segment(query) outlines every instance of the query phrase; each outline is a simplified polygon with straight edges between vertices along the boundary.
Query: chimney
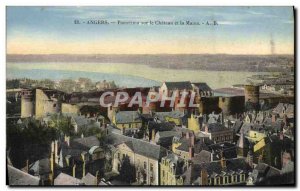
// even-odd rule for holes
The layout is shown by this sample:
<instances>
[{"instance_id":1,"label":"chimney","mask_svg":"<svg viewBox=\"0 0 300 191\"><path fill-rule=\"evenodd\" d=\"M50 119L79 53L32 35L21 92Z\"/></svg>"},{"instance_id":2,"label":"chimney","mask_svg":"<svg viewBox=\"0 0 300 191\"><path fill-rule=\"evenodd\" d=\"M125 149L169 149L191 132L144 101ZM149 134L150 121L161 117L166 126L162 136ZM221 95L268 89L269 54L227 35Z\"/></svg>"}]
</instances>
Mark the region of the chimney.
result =
<instances>
[{"instance_id":1,"label":"chimney","mask_svg":"<svg viewBox=\"0 0 300 191\"><path fill-rule=\"evenodd\" d=\"M194 148L193 147L189 147L189 157L192 159L194 156Z\"/></svg>"},{"instance_id":2,"label":"chimney","mask_svg":"<svg viewBox=\"0 0 300 191\"><path fill-rule=\"evenodd\" d=\"M58 163L58 142L56 139L54 142L54 151L55 159L55 163Z\"/></svg>"},{"instance_id":3,"label":"chimney","mask_svg":"<svg viewBox=\"0 0 300 191\"><path fill-rule=\"evenodd\" d=\"M284 140L284 136L283 132L280 132L280 133L279 137L282 142Z\"/></svg>"},{"instance_id":4,"label":"chimney","mask_svg":"<svg viewBox=\"0 0 300 191\"><path fill-rule=\"evenodd\" d=\"M70 145L70 137L65 135L64 140L67 144L69 147Z\"/></svg>"},{"instance_id":5,"label":"chimney","mask_svg":"<svg viewBox=\"0 0 300 191\"><path fill-rule=\"evenodd\" d=\"M258 160L258 164L263 162L263 156L261 155L259 155Z\"/></svg>"},{"instance_id":6,"label":"chimney","mask_svg":"<svg viewBox=\"0 0 300 191\"><path fill-rule=\"evenodd\" d=\"M151 139L154 143L155 139L155 129L152 129Z\"/></svg>"},{"instance_id":7,"label":"chimney","mask_svg":"<svg viewBox=\"0 0 300 191\"><path fill-rule=\"evenodd\" d=\"M221 154L221 160L220 161L222 169L225 169L226 167L226 160L224 156L223 155L223 151Z\"/></svg>"},{"instance_id":8,"label":"chimney","mask_svg":"<svg viewBox=\"0 0 300 191\"><path fill-rule=\"evenodd\" d=\"M205 133L208 133L208 125L206 123L205 128Z\"/></svg>"},{"instance_id":9,"label":"chimney","mask_svg":"<svg viewBox=\"0 0 300 191\"><path fill-rule=\"evenodd\" d=\"M26 162L26 166L25 169L28 174L29 172L29 160L27 158Z\"/></svg>"},{"instance_id":10,"label":"chimney","mask_svg":"<svg viewBox=\"0 0 300 191\"><path fill-rule=\"evenodd\" d=\"M286 127L287 125L287 115L284 115L283 118L283 122L285 125Z\"/></svg>"},{"instance_id":11,"label":"chimney","mask_svg":"<svg viewBox=\"0 0 300 191\"><path fill-rule=\"evenodd\" d=\"M55 170L55 152L54 154L55 148L54 149L55 145L55 144L53 141L51 145L52 147L50 158L50 172L51 170L49 178L52 186L54 183L54 179L55 173L54 168Z\"/></svg>"},{"instance_id":12,"label":"chimney","mask_svg":"<svg viewBox=\"0 0 300 191\"><path fill-rule=\"evenodd\" d=\"M186 139L188 139L189 141L190 137L189 135L190 135L188 131L186 134Z\"/></svg>"},{"instance_id":13,"label":"chimney","mask_svg":"<svg viewBox=\"0 0 300 191\"><path fill-rule=\"evenodd\" d=\"M83 176L82 174L83 178L86 174L86 166L85 157L84 159L82 168ZM75 177L75 176L74 175L74 177Z\"/></svg>"},{"instance_id":14,"label":"chimney","mask_svg":"<svg viewBox=\"0 0 300 191\"><path fill-rule=\"evenodd\" d=\"M253 154L250 150L247 155L247 162L252 169L253 167Z\"/></svg>"},{"instance_id":15,"label":"chimney","mask_svg":"<svg viewBox=\"0 0 300 191\"><path fill-rule=\"evenodd\" d=\"M98 185L99 185L99 184L101 180L101 179L99 171L97 171L96 174L95 184Z\"/></svg>"},{"instance_id":16,"label":"chimney","mask_svg":"<svg viewBox=\"0 0 300 191\"><path fill-rule=\"evenodd\" d=\"M191 138L191 146L194 147L195 143L195 137L193 133L192 134L190 140Z\"/></svg>"},{"instance_id":17,"label":"chimney","mask_svg":"<svg viewBox=\"0 0 300 191\"><path fill-rule=\"evenodd\" d=\"M275 123L277 119L277 118L276 114L272 114L272 121L271 119L272 123Z\"/></svg>"},{"instance_id":18,"label":"chimney","mask_svg":"<svg viewBox=\"0 0 300 191\"><path fill-rule=\"evenodd\" d=\"M200 175L201 181L201 185L203 186L204 185L208 185L208 175L206 170L205 169L201 169Z\"/></svg>"},{"instance_id":19,"label":"chimney","mask_svg":"<svg viewBox=\"0 0 300 191\"><path fill-rule=\"evenodd\" d=\"M73 177L76 177L76 164L74 164L72 169L73 171Z\"/></svg>"}]
</instances>

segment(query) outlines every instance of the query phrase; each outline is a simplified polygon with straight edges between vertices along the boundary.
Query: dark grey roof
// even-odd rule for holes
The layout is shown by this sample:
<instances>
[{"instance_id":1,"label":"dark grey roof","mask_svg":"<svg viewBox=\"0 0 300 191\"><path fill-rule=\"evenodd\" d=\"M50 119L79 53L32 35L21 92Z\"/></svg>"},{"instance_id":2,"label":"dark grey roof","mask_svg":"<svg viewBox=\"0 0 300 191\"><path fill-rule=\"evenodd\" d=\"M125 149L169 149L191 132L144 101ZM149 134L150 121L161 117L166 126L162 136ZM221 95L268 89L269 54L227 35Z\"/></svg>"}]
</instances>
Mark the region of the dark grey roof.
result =
<instances>
[{"instance_id":1,"label":"dark grey roof","mask_svg":"<svg viewBox=\"0 0 300 191\"><path fill-rule=\"evenodd\" d=\"M213 133L211 132L216 132L228 130L229 131L233 129L229 129L227 128L223 125L219 123L210 123L212 124L208 124L208 132Z\"/></svg>"},{"instance_id":2,"label":"dark grey roof","mask_svg":"<svg viewBox=\"0 0 300 191\"><path fill-rule=\"evenodd\" d=\"M9 185L19 186L30 185L39 185L39 183L40 179L22 171L10 165L7 165L8 175L8 181Z\"/></svg>"},{"instance_id":3,"label":"dark grey roof","mask_svg":"<svg viewBox=\"0 0 300 191\"><path fill-rule=\"evenodd\" d=\"M173 123L168 122L164 122L158 123L153 121L149 121L148 124L148 128L151 132L153 128L154 129L157 131L168 131L172 130L175 126L175 124Z\"/></svg>"},{"instance_id":4,"label":"dark grey roof","mask_svg":"<svg viewBox=\"0 0 300 191\"><path fill-rule=\"evenodd\" d=\"M186 185L190 185L195 182L200 175L201 174L201 170L204 169L207 171L209 177L212 177L217 176L222 174L220 173L231 174L235 173L239 174L243 171L247 174L250 170L250 168L244 158L237 158L233 159L229 159L225 160L226 162L226 167L222 168L220 161L215 161L207 163L204 163L192 164L188 169L183 175L184 179L184 184Z\"/></svg>"},{"instance_id":5,"label":"dark grey roof","mask_svg":"<svg viewBox=\"0 0 300 191\"><path fill-rule=\"evenodd\" d=\"M241 128L243 124L243 121L239 120L237 120L234 124L232 128L232 130L233 128L235 133L239 133Z\"/></svg>"},{"instance_id":6,"label":"dark grey roof","mask_svg":"<svg viewBox=\"0 0 300 191\"><path fill-rule=\"evenodd\" d=\"M81 180L73 177L69 175L64 173L60 173L54 180L54 185L79 185L81 184Z\"/></svg>"},{"instance_id":7,"label":"dark grey roof","mask_svg":"<svg viewBox=\"0 0 300 191\"><path fill-rule=\"evenodd\" d=\"M100 142L98 138L95 136L88 136L90 137L78 138L73 140L70 145L71 145L71 147L75 149L78 148L76 149L88 150L94 146L100 146Z\"/></svg>"},{"instance_id":8,"label":"dark grey roof","mask_svg":"<svg viewBox=\"0 0 300 191\"><path fill-rule=\"evenodd\" d=\"M49 174L51 172L50 167L50 160L47 158L43 159L37 161L30 165L29 166L29 172L36 176L40 175Z\"/></svg>"},{"instance_id":9,"label":"dark grey roof","mask_svg":"<svg viewBox=\"0 0 300 191\"><path fill-rule=\"evenodd\" d=\"M270 178L275 178L279 176L280 174L280 170L270 166L264 163L260 163L258 164L257 164L253 171L251 175L253 177L254 181L256 184L260 184L260 182L263 182Z\"/></svg>"},{"instance_id":10,"label":"dark grey roof","mask_svg":"<svg viewBox=\"0 0 300 191\"><path fill-rule=\"evenodd\" d=\"M142 122L142 120L139 112L137 111L120 111L115 114L116 122L117 123L121 123L121 124L125 123Z\"/></svg>"},{"instance_id":11,"label":"dark grey roof","mask_svg":"<svg viewBox=\"0 0 300 191\"><path fill-rule=\"evenodd\" d=\"M180 82L165 82L166 85L169 90L192 90L192 87L190 82L188 81L184 81Z\"/></svg>"},{"instance_id":12,"label":"dark grey roof","mask_svg":"<svg viewBox=\"0 0 300 191\"><path fill-rule=\"evenodd\" d=\"M196 154L192 160L193 163L196 164L198 164L196 163L200 164L204 162L208 163L209 162L211 161L211 152L210 152L206 150L202 150L202 151L199 152L201 153Z\"/></svg>"},{"instance_id":13,"label":"dark grey roof","mask_svg":"<svg viewBox=\"0 0 300 191\"><path fill-rule=\"evenodd\" d=\"M110 144L117 145L124 143L130 147L133 151L134 152L141 155L151 158L159 160L161 159L161 157L165 156L167 151L166 149L158 145L155 145L145 141L126 136L112 132L108 136L108 140Z\"/></svg>"},{"instance_id":14,"label":"dark grey roof","mask_svg":"<svg viewBox=\"0 0 300 191\"><path fill-rule=\"evenodd\" d=\"M87 173L83 178L82 176L81 182L85 184L86 185L96 185L96 177L89 173Z\"/></svg>"},{"instance_id":15,"label":"dark grey roof","mask_svg":"<svg viewBox=\"0 0 300 191\"><path fill-rule=\"evenodd\" d=\"M165 119L165 117L170 117L178 119L182 118L186 115L184 113L180 111L174 110L175 111L165 112L155 112L154 116L157 117L158 117L159 120L164 121Z\"/></svg>"},{"instance_id":16,"label":"dark grey roof","mask_svg":"<svg viewBox=\"0 0 300 191\"><path fill-rule=\"evenodd\" d=\"M212 89L206 84L208 83L191 83L193 84L197 87L198 87L200 91L212 91Z\"/></svg>"},{"instance_id":17,"label":"dark grey roof","mask_svg":"<svg viewBox=\"0 0 300 191\"><path fill-rule=\"evenodd\" d=\"M294 115L294 105L292 104L283 103L279 103L273 110L274 113L279 114L283 113L284 110L285 112L285 114L292 116Z\"/></svg>"},{"instance_id":18,"label":"dark grey roof","mask_svg":"<svg viewBox=\"0 0 300 191\"><path fill-rule=\"evenodd\" d=\"M160 131L158 132L157 132L159 136L160 139L166 138L173 137L177 135L178 135L182 134L176 131Z\"/></svg>"}]
</instances>

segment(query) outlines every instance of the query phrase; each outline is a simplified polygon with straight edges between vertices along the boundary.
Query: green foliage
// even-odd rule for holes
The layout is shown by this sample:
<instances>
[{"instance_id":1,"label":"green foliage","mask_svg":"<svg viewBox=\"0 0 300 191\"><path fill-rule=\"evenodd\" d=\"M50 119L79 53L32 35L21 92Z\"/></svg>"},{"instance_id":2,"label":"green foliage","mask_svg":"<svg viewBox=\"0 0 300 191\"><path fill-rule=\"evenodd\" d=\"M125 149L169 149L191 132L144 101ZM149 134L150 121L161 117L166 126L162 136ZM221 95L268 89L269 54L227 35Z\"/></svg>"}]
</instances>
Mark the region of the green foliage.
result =
<instances>
[{"instance_id":1,"label":"green foliage","mask_svg":"<svg viewBox=\"0 0 300 191\"><path fill-rule=\"evenodd\" d=\"M53 114L50 119L48 123L48 125L49 127L57 129L58 131L63 133L65 135L70 136L74 135L74 127L71 122L71 118L60 114Z\"/></svg>"},{"instance_id":2,"label":"green foliage","mask_svg":"<svg viewBox=\"0 0 300 191\"><path fill-rule=\"evenodd\" d=\"M36 120L29 118L21 124L7 123L7 148L10 152L9 155L12 161L15 166L20 168L24 167L26 159L32 162L39 159L44 157L48 157L49 147L50 143L56 139L58 135L58 131L56 129L47 127Z\"/></svg>"},{"instance_id":3,"label":"green foliage","mask_svg":"<svg viewBox=\"0 0 300 191\"><path fill-rule=\"evenodd\" d=\"M130 160L128 156L125 156L122 160L120 172L120 178L123 182L124 181L128 183L131 183L135 181L135 174L136 176L135 168L130 162Z\"/></svg>"}]
</instances>

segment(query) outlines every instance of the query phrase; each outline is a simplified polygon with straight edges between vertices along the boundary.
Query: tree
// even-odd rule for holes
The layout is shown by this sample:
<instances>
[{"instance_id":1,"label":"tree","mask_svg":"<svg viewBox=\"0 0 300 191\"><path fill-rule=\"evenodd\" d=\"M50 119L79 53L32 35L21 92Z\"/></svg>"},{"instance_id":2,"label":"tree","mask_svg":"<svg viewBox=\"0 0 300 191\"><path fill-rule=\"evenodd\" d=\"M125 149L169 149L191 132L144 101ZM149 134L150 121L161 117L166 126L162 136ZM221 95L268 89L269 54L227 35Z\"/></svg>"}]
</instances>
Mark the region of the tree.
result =
<instances>
[{"instance_id":1,"label":"tree","mask_svg":"<svg viewBox=\"0 0 300 191\"><path fill-rule=\"evenodd\" d=\"M65 135L70 136L74 134L74 127L71 122L71 118L60 114L53 114L50 119L48 126L56 129L60 132L61 132Z\"/></svg>"},{"instance_id":2,"label":"tree","mask_svg":"<svg viewBox=\"0 0 300 191\"><path fill-rule=\"evenodd\" d=\"M133 183L131 182L135 181L135 174L136 176L135 168L130 162L130 160L128 156L126 156L122 159L120 173L120 178L123 182L124 181L128 183Z\"/></svg>"}]
</instances>

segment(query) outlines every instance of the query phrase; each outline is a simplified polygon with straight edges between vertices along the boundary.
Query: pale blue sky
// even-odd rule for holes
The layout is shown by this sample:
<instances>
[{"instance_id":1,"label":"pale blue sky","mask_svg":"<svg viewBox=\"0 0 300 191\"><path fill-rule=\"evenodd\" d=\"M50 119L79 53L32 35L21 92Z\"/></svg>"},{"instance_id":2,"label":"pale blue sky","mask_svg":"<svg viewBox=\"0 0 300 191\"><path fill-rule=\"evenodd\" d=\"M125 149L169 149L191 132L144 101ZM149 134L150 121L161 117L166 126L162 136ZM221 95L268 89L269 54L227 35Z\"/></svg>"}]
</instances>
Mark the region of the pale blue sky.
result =
<instances>
[{"instance_id":1,"label":"pale blue sky","mask_svg":"<svg viewBox=\"0 0 300 191\"><path fill-rule=\"evenodd\" d=\"M7 53L14 53L32 54L53 53L129 53L216 53L239 54L270 54L270 41L272 36L275 43L275 51L279 54L293 54L294 32L293 7L7 7ZM93 19L108 19L109 21L124 20L146 21L151 20L178 21L176 20L207 21L215 20L220 24L214 27L210 26L154 26L86 25L76 25L73 23L74 19L86 20Z\"/></svg>"}]
</instances>

